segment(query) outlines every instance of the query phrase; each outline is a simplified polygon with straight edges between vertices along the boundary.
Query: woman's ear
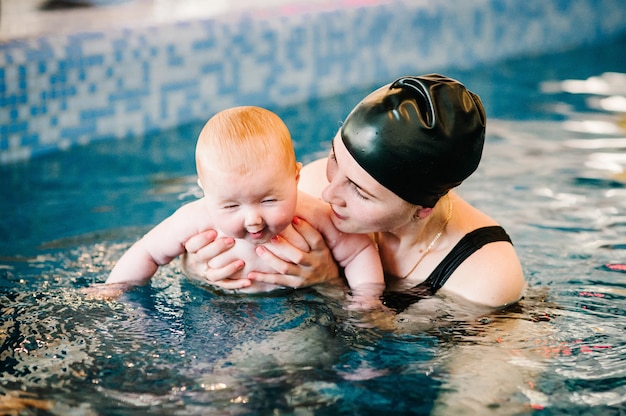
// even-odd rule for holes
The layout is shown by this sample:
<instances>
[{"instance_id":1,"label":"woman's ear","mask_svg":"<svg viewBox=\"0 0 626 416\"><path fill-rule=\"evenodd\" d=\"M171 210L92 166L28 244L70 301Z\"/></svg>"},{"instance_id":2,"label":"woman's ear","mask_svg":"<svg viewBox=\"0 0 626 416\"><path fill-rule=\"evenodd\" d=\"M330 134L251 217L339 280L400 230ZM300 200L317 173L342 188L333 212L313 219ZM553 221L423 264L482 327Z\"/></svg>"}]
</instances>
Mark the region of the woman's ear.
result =
<instances>
[{"instance_id":1,"label":"woman's ear","mask_svg":"<svg viewBox=\"0 0 626 416\"><path fill-rule=\"evenodd\" d=\"M417 206L413 216L414 219L417 220L423 219L427 217L432 213L433 209L434 208L426 208L421 206Z\"/></svg>"}]
</instances>

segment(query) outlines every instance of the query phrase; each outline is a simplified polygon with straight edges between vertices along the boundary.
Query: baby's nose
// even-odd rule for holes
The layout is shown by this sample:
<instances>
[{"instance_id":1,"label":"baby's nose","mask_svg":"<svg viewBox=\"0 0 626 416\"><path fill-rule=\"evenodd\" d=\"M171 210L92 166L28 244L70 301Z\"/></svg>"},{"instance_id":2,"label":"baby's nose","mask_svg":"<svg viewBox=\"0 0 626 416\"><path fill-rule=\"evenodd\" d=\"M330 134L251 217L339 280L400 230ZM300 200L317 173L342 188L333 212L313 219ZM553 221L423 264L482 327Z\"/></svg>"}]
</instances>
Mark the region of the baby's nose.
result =
<instances>
[{"instance_id":1,"label":"baby's nose","mask_svg":"<svg viewBox=\"0 0 626 416\"><path fill-rule=\"evenodd\" d=\"M251 209L246 212L245 219L245 225L249 227L250 226L255 226L262 225L263 223L263 219L259 212L257 210Z\"/></svg>"}]
</instances>

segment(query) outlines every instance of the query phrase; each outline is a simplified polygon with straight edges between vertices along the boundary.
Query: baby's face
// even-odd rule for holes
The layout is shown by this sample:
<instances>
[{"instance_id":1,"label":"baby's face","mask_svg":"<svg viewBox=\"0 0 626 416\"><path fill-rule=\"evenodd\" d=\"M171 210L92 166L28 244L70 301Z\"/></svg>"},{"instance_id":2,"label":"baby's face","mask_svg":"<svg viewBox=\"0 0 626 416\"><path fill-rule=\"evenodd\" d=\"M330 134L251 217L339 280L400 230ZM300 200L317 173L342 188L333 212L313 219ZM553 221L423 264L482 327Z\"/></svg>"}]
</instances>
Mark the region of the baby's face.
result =
<instances>
[{"instance_id":1,"label":"baby's face","mask_svg":"<svg viewBox=\"0 0 626 416\"><path fill-rule=\"evenodd\" d=\"M225 234L232 237L246 240L253 244L261 244L266 242L286 228L291 222L295 213L297 200L297 173L295 169L287 169L279 164L269 164L245 174L227 172L223 169L213 168L204 173L200 179L204 192L207 205L215 226Z\"/></svg>"}]
</instances>

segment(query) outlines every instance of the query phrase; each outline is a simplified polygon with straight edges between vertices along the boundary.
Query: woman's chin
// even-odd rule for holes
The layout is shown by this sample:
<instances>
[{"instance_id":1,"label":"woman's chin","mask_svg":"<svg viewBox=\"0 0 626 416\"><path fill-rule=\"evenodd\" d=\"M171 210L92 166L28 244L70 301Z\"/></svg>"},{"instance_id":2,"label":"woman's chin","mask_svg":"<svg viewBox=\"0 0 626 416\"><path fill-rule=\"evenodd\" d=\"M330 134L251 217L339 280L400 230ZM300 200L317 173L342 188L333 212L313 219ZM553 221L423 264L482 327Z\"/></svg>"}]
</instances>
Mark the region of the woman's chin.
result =
<instances>
[{"instance_id":1,"label":"woman's chin","mask_svg":"<svg viewBox=\"0 0 626 416\"><path fill-rule=\"evenodd\" d=\"M349 222L342 218L334 215L333 214L330 218L335 228L343 233L355 233L355 231L350 226Z\"/></svg>"}]
</instances>

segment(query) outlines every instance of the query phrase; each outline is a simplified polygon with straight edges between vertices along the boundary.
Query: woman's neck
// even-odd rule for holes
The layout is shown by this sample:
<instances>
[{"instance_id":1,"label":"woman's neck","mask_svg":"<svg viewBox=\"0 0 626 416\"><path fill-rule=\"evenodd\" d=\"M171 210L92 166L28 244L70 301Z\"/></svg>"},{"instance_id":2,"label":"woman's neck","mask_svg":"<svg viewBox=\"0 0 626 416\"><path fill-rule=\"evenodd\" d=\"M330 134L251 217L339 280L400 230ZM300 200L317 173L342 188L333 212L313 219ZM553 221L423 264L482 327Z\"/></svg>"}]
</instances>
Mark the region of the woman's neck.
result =
<instances>
[{"instance_id":1,"label":"woman's neck","mask_svg":"<svg viewBox=\"0 0 626 416\"><path fill-rule=\"evenodd\" d=\"M453 212L453 196L449 194L439 200L428 216L423 218L417 217L393 231L378 233L377 240L385 272L400 277L408 277L417 267L423 258L440 245Z\"/></svg>"}]
</instances>

